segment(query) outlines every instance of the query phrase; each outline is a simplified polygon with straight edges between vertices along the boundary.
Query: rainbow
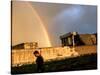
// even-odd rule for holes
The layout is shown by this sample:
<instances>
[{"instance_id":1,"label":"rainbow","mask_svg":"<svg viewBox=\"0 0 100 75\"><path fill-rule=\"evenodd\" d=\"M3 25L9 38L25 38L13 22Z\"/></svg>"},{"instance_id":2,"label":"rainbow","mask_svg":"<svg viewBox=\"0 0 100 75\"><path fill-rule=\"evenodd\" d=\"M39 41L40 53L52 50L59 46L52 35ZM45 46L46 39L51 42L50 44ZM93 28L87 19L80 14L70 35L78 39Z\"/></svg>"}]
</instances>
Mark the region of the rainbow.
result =
<instances>
[{"instance_id":1,"label":"rainbow","mask_svg":"<svg viewBox=\"0 0 100 75\"><path fill-rule=\"evenodd\" d=\"M33 8L31 3L27 2L28 5L32 10L35 14L35 15L41 26L43 30L44 34L46 38L45 40L47 41L47 46L50 47L52 46L50 40L48 33L44 24L42 20L34 8Z\"/></svg>"}]
</instances>

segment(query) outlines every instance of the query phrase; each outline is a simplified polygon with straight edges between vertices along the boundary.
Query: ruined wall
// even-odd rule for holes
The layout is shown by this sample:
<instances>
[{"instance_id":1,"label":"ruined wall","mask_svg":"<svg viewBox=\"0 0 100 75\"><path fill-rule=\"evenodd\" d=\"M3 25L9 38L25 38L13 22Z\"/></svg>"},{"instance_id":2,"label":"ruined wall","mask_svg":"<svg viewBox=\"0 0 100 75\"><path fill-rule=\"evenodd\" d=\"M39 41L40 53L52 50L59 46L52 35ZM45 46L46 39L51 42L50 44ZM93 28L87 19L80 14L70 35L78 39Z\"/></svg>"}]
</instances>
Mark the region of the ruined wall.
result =
<instances>
[{"instance_id":1,"label":"ruined wall","mask_svg":"<svg viewBox=\"0 0 100 75\"><path fill-rule=\"evenodd\" d=\"M56 47L52 48L52 47L45 48L41 48L40 52L41 50L41 53L42 57L43 56L45 61L54 59L58 60L56 59L61 59L67 57L71 57L75 56L73 57L85 54L94 53L96 53L96 46L80 46L78 47L73 48L67 47ZM34 55L33 56L33 51L34 53L35 49L30 49L24 50L26 49L23 49L19 50L12 50L12 66L19 66L25 64L34 63L35 59L36 59Z\"/></svg>"},{"instance_id":2,"label":"ruined wall","mask_svg":"<svg viewBox=\"0 0 100 75\"><path fill-rule=\"evenodd\" d=\"M79 55L89 54L93 53L97 53L97 46L95 45L93 46L81 46L75 47L75 51L78 52Z\"/></svg>"}]
</instances>

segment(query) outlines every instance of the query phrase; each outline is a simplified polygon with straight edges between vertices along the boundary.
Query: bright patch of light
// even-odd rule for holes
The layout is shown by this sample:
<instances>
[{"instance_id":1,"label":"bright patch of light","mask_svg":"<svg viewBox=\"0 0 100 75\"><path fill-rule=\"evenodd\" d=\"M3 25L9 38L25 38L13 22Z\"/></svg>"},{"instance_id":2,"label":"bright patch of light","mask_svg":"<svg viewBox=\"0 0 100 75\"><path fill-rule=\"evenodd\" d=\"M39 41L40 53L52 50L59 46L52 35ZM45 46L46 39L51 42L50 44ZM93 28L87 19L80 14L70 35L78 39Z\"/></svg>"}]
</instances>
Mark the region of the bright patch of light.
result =
<instances>
[{"instance_id":1,"label":"bright patch of light","mask_svg":"<svg viewBox=\"0 0 100 75\"><path fill-rule=\"evenodd\" d=\"M78 19L83 15L83 10L81 6L77 6L73 7L67 8L62 11L56 15L55 20L58 20L56 19L61 20L65 18L72 19L72 20L75 19L73 20Z\"/></svg>"}]
</instances>

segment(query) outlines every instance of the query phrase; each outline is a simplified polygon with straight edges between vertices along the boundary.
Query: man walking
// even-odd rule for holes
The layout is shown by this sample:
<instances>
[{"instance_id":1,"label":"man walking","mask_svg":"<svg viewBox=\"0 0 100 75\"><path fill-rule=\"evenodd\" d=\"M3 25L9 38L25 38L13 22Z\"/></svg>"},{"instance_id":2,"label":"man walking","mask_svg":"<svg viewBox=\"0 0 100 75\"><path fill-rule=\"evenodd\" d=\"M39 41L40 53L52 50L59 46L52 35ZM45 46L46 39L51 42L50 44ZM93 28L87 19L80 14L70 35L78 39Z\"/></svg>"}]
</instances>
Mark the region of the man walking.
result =
<instances>
[{"instance_id":1,"label":"man walking","mask_svg":"<svg viewBox=\"0 0 100 75\"><path fill-rule=\"evenodd\" d=\"M44 70L44 60L40 53L37 51L34 52L35 57L37 57L36 60L37 68L37 72L43 72Z\"/></svg>"}]
</instances>

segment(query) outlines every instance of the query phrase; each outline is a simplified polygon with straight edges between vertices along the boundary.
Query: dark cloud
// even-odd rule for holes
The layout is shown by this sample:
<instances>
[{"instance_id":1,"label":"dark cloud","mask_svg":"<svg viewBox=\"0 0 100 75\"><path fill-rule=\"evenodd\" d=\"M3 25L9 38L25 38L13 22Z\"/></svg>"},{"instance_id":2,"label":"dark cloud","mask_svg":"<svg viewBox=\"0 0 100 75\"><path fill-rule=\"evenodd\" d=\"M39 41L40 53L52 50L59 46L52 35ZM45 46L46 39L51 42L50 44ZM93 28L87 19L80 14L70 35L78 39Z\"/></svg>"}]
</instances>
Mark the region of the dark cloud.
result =
<instances>
[{"instance_id":1,"label":"dark cloud","mask_svg":"<svg viewBox=\"0 0 100 75\"><path fill-rule=\"evenodd\" d=\"M84 5L66 4L49 3L37 2L32 2L18 1L14 1L13 4L12 25L12 43L13 45L24 42L30 42L35 41L39 43L39 47L54 46L59 46L60 44L60 39L59 37L64 34L70 32L76 31L80 33L95 33L97 30L97 8L96 6Z\"/></svg>"},{"instance_id":2,"label":"dark cloud","mask_svg":"<svg viewBox=\"0 0 100 75\"><path fill-rule=\"evenodd\" d=\"M64 4L47 3L32 3L33 7L34 7L41 18L45 24L45 26L47 30L51 40L52 44L55 46L60 44L60 41L59 36L64 34L70 32L76 31L80 33L96 33L97 31L97 8L96 6L84 5Z\"/></svg>"}]
</instances>

